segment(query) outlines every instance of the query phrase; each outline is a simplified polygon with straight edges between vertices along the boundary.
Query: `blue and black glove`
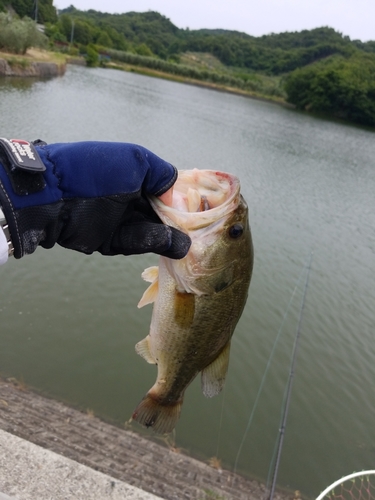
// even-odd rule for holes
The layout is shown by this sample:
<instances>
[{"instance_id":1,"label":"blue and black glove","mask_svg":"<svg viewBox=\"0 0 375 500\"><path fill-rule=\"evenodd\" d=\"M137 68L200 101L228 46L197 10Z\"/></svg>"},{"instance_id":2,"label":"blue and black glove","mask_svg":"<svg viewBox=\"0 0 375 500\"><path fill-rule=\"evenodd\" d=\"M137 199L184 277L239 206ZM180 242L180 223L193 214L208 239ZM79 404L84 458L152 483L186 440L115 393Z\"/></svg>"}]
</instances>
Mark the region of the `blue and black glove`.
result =
<instances>
[{"instance_id":1,"label":"blue and black glove","mask_svg":"<svg viewBox=\"0 0 375 500\"><path fill-rule=\"evenodd\" d=\"M0 202L8 224L16 258L33 253L39 245L45 248L52 248L56 242L64 247L88 254L97 251L104 255L127 255L151 252L175 259L185 257L191 242L187 235L162 223L148 202L147 195L160 196L172 187L177 177L177 169L141 146L126 143L88 142L47 144L41 141L30 143L26 141L0 139Z\"/></svg>"}]
</instances>

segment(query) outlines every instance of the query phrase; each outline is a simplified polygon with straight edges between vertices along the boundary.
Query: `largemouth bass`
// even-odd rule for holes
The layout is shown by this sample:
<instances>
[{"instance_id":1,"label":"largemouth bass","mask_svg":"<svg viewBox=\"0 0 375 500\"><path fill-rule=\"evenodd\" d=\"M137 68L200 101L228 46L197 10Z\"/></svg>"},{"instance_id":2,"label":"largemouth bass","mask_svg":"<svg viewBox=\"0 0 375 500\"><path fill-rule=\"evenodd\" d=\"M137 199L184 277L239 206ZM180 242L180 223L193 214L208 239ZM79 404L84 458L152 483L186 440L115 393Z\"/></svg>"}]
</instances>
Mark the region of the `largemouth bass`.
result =
<instances>
[{"instance_id":1,"label":"largemouth bass","mask_svg":"<svg viewBox=\"0 0 375 500\"><path fill-rule=\"evenodd\" d=\"M154 303L149 335L136 345L136 350L146 361L158 365L157 381L133 412L133 419L159 433L167 433L173 430L180 415L185 390L200 371L203 394L208 397L216 396L223 387L228 368L231 338L246 302L253 264L253 248L248 219L248 207L240 193L240 183L237 177L221 172L194 169L189 171L181 171L174 186L172 206L167 206L158 198L150 199L152 206L163 222L185 232L191 237L192 245L186 257L177 261L160 256L159 266L146 269L141 276L151 283L137 306Z\"/></svg>"}]
</instances>

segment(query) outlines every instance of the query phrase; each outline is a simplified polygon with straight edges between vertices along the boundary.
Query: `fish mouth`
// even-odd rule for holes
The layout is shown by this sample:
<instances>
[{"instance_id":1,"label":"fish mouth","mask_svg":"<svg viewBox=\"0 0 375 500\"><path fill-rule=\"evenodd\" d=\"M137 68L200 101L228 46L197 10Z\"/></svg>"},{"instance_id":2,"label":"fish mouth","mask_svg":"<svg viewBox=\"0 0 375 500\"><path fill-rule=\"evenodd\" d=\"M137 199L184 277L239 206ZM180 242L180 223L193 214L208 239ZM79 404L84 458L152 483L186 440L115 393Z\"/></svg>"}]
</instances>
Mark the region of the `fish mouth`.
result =
<instances>
[{"instance_id":1,"label":"fish mouth","mask_svg":"<svg viewBox=\"0 0 375 500\"><path fill-rule=\"evenodd\" d=\"M221 221L236 209L240 202L240 183L238 178L234 175L219 171L195 169L191 170L179 170L178 178L173 188L172 206L167 206L158 198L154 196L150 197L150 203L162 222L177 229L187 232L202 229L213 224L221 227Z\"/></svg>"}]
</instances>

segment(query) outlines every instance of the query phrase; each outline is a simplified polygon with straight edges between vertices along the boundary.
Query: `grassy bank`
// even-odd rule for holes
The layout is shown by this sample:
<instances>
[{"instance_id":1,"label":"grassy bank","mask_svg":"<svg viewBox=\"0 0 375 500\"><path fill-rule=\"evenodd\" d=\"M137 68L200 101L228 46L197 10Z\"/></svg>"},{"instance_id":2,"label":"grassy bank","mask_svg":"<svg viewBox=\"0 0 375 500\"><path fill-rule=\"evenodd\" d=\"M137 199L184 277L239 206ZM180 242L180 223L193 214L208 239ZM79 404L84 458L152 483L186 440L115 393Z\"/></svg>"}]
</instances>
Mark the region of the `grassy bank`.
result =
<instances>
[{"instance_id":1,"label":"grassy bank","mask_svg":"<svg viewBox=\"0 0 375 500\"><path fill-rule=\"evenodd\" d=\"M66 70L66 56L61 54L38 49L29 49L24 55L16 54L4 51L0 51L0 75L6 77L14 76L24 78L22 77L52 78L50 77L62 76Z\"/></svg>"},{"instance_id":2,"label":"grassy bank","mask_svg":"<svg viewBox=\"0 0 375 500\"><path fill-rule=\"evenodd\" d=\"M35 48L31 48L27 50L26 54L22 55L12 53L0 50L0 58L1 58L7 61L9 65L19 64L22 67L26 67L33 62L43 62L59 64L65 64L67 61L67 56L64 54L58 52L54 52Z\"/></svg>"},{"instance_id":3,"label":"grassy bank","mask_svg":"<svg viewBox=\"0 0 375 500\"><path fill-rule=\"evenodd\" d=\"M114 51L109 51L110 61L102 63L105 67L138 73L144 75L166 79L172 81L189 84L232 93L248 97L265 100L281 104L286 104L286 96L283 90L282 78L278 76L268 76L258 73L227 67L216 58L210 54L193 53L189 52L183 55L178 63L161 61L155 58L145 57Z\"/></svg>"},{"instance_id":4,"label":"grassy bank","mask_svg":"<svg viewBox=\"0 0 375 500\"><path fill-rule=\"evenodd\" d=\"M125 71L133 72L147 76L165 79L171 81L193 85L207 88L219 91L227 92L248 97L277 103L290 106L284 98L277 96L264 94L260 92L245 90L225 85L216 84L212 82L195 79L151 69L146 67L136 66L128 64L116 62L111 63L106 63L104 67Z\"/></svg>"}]
</instances>

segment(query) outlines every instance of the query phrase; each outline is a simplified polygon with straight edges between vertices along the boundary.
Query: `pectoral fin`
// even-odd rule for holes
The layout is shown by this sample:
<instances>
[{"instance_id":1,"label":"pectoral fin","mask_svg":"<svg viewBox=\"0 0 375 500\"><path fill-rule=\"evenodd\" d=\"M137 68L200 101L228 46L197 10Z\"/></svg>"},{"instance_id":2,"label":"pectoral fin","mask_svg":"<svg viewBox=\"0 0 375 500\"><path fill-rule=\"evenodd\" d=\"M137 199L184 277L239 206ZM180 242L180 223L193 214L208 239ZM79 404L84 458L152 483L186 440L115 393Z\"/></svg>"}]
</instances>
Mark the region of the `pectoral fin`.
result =
<instances>
[{"instance_id":1,"label":"pectoral fin","mask_svg":"<svg viewBox=\"0 0 375 500\"><path fill-rule=\"evenodd\" d=\"M157 364L151 353L150 349L149 338L149 334L148 336L136 344L135 349L137 353L138 354L144 358L148 363L153 364Z\"/></svg>"},{"instance_id":2,"label":"pectoral fin","mask_svg":"<svg viewBox=\"0 0 375 500\"><path fill-rule=\"evenodd\" d=\"M152 283L158 278L159 270L158 266L152 266L150 267L145 269L142 274L142 278L146 281Z\"/></svg>"},{"instance_id":3,"label":"pectoral fin","mask_svg":"<svg viewBox=\"0 0 375 500\"><path fill-rule=\"evenodd\" d=\"M223 350L215 360L202 371L201 382L203 394L207 397L212 397L220 393L224 385L229 363L230 349L230 343L229 341Z\"/></svg>"},{"instance_id":4,"label":"pectoral fin","mask_svg":"<svg viewBox=\"0 0 375 500\"><path fill-rule=\"evenodd\" d=\"M159 271L158 266L153 266L144 270L142 274L142 278L146 281L152 284L147 288L139 302L137 307L140 308L148 304L155 302L158 294L158 273Z\"/></svg>"}]
</instances>

